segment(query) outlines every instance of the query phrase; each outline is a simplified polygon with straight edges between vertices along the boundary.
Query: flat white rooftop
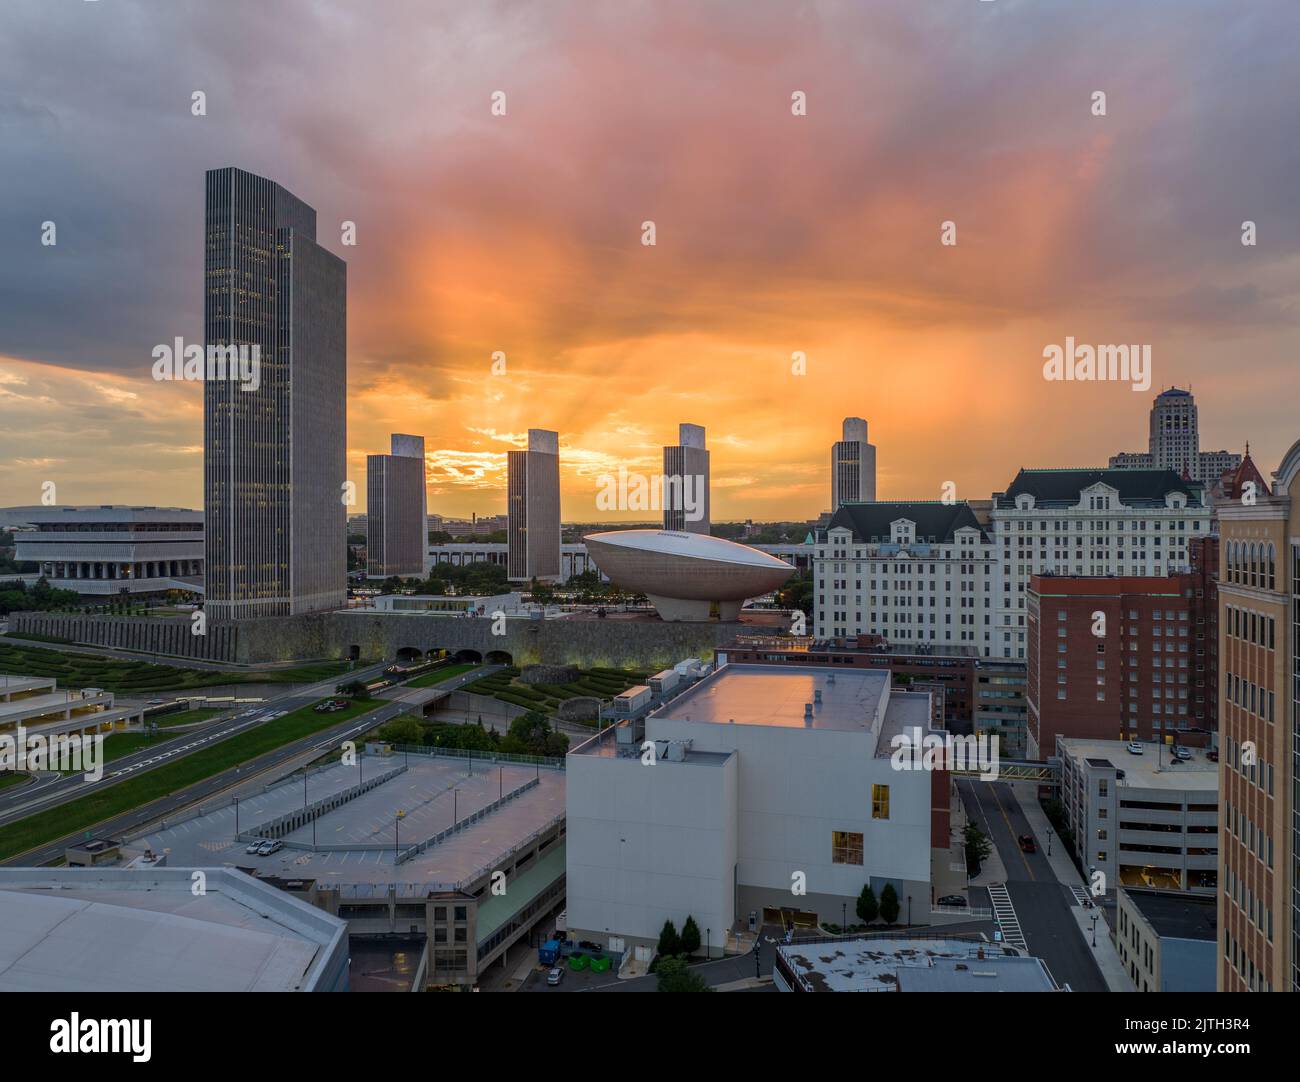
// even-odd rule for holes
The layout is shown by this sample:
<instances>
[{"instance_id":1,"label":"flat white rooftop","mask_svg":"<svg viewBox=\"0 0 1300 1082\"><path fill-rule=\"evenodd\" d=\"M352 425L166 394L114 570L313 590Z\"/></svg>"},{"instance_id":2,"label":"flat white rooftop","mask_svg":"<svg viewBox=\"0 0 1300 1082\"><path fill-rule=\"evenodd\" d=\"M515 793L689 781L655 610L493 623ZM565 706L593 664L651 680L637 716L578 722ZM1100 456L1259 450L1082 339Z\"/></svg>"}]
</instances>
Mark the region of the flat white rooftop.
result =
<instances>
[{"instance_id":1,"label":"flat white rooftop","mask_svg":"<svg viewBox=\"0 0 1300 1082\"><path fill-rule=\"evenodd\" d=\"M168 868L146 871L119 869L14 869L0 869L0 991L296 991L312 987L327 955L342 949L346 923L240 873L208 868L205 894L194 895L191 868Z\"/></svg>"},{"instance_id":2,"label":"flat white rooftop","mask_svg":"<svg viewBox=\"0 0 1300 1082\"><path fill-rule=\"evenodd\" d=\"M650 717L697 722L861 732L870 732L891 678L887 669L833 669L821 666L798 667L728 664L655 712ZM806 704L812 704L811 718L806 717Z\"/></svg>"},{"instance_id":3,"label":"flat white rooftop","mask_svg":"<svg viewBox=\"0 0 1300 1082\"><path fill-rule=\"evenodd\" d=\"M1039 959L1023 957L1003 946L962 939L927 938L865 938L830 940L776 946L779 953L804 984L805 990L849 992L923 990L1054 991L1058 988Z\"/></svg>"}]
</instances>

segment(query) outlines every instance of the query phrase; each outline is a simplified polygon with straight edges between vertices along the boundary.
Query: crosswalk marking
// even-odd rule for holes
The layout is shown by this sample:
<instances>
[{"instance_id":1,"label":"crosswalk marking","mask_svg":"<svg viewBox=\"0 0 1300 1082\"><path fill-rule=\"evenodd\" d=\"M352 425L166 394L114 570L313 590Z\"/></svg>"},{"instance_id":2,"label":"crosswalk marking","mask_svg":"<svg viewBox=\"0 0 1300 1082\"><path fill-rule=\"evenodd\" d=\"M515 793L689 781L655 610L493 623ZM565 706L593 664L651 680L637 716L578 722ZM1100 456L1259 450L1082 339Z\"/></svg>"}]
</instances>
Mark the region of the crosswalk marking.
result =
<instances>
[{"instance_id":1,"label":"crosswalk marking","mask_svg":"<svg viewBox=\"0 0 1300 1082\"><path fill-rule=\"evenodd\" d=\"M1077 903L1080 907L1087 908L1090 901L1088 893L1083 887L1076 885L1071 885L1070 889Z\"/></svg>"},{"instance_id":2,"label":"crosswalk marking","mask_svg":"<svg viewBox=\"0 0 1300 1082\"><path fill-rule=\"evenodd\" d=\"M1009 945L1027 951L1028 947L1008 892L1004 884L991 884L986 888L992 904L995 918L1002 932L1003 941Z\"/></svg>"}]
</instances>

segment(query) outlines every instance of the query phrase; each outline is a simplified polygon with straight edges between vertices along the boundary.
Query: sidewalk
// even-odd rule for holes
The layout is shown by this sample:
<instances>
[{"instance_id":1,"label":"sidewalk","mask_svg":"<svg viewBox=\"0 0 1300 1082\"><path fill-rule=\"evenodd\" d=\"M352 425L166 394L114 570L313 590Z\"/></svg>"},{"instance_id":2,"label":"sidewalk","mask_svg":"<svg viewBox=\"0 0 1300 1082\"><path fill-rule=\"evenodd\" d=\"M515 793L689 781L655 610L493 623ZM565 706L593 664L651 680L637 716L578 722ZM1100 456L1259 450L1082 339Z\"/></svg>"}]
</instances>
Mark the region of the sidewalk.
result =
<instances>
[{"instance_id":1,"label":"sidewalk","mask_svg":"<svg viewBox=\"0 0 1300 1082\"><path fill-rule=\"evenodd\" d=\"M739 991L754 988L771 987L774 979L769 975L761 978L748 977L712 986L713 991L722 992Z\"/></svg>"},{"instance_id":2,"label":"sidewalk","mask_svg":"<svg viewBox=\"0 0 1300 1082\"><path fill-rule=\"evenodd\" d=\"M1115 950L1104 910L1100 907L1086 909L1077 905L1071 907L1070 911L1110 991L1117 992L1131 992L1135 990ZM1049 863L1056 879L1068 887L1077 887L1087 892L1089 885L1071 860L1065 846L1051 825L1032 791L1027 786L1013 785L1011 789L1030 825L1041 852L1046 856L1050 845ZM1093 915L1097 916L1096 947L1092 946Z\"/></svg>"}]
</instances>

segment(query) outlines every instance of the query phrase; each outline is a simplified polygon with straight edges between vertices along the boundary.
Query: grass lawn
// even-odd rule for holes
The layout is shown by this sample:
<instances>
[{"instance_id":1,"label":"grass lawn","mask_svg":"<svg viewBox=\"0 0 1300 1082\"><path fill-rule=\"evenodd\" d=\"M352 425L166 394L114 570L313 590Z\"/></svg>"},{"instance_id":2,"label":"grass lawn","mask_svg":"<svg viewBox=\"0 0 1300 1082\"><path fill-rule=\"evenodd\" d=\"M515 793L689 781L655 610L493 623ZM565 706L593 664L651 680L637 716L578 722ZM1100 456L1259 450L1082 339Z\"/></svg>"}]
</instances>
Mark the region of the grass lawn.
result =
<instances>
[{"instance_id":1,"label":"grass lawn","mask_svg":"<svg viewBox=\"0 0 1300 1082\"><path fill-rule=\"evenodd\" d=\"M468 684L463 690L493 697L499 700L553 716L564 700L577 697L591 697L610 699L631 687L643 683L649 674L642 671L599 668L580 670L579 677L572 683L561 685L539 684L529 685L518 681L519 672L518 668L508 667Z\"/></svg>"},{"instance_id":2,"label":"grass lawn","mask_svg":"<svg viewBox=\"0 0 1300 1082\"><path fill-rule=\"evenodd\" d=\"M160 728L169 728L204 721L228 711L212 708L197 708L153 717L149 720L155 721Z\"/></svg>"},{"instance_id":3,"label":"grass lawn","mask_svg":"<svg viewBox=\"0 0 1300 1082\"><path fill-rule=\"evenodd\" d=\"M0 789L24 783L31 777L25 773L6 770L0 773Z\"/></svg>"},{"instance_id":4,"label":"grass lawn","mask_svg":"<svg viewBox=\"0 0 1300 1082\"><path fill-rule=\"evenodd\" d=\"M471 663L457 663L422 675L408 682L403 686L411 688L423 688L435 685L456 676L478 667Z\"/></svg>"},{"instance_id":5,"label":"grass lawn","mask_svg":"<svg viewBox=\"0 0 1300 1082\"><path fill-rule=\"evenodd\" d=\"M140 732L119 732L106 735L103 747L103 760L105 764L148 747L163 747L180 734L166 735L156 735L151 738L149 734Z\"/></svg>"},{"instance_id":6,"label":"grass lawn","mask_svg":"<svg viewBox=\"0 0 1300 1082\"><path fill-rule=\"evenodd\" d=\"M343 676L353 668L348 661L327 661L303 664L292 668L259 673L188 669L164 664L55 651L41 648L0 642L0 672L58 679L61 688L100 687L119 694L147 694L158 691L194 689L219 685L274 683L310 683Z\"/></svg>"},{"instance_id":7,"label":"grass lawn","mask_svg":"<svg viewBox=\"0 0 1300 1082\"><path fill-rule=\"evenodd\" d=\"M97 823L146 804L303 737L335 725L383 704L372 700L351 702L346 709L333 713L316 714L311 704L259 727L89 795L0 828L0 860L7 859L67 835L92 828Z\"/></svg>"}]
</instances>

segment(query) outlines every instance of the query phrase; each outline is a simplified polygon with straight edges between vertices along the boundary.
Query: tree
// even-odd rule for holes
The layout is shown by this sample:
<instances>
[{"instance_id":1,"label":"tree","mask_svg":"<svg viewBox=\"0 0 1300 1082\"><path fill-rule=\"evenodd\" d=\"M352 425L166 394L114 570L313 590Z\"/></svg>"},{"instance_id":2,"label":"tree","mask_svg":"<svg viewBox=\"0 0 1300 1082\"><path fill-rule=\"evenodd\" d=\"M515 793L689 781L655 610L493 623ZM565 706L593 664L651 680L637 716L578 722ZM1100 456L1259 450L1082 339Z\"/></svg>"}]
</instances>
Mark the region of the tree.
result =
<instances>
[{"instance_id":1,"label":"tree","mask_svg":"<svg viewBox=\"0 0 1300 1082\"><path fill-rule=\"evenodd\" d=\"M699 950L701 943L700 931L692 916L688 914L680 935L679 944L680 952L692 957Z\"/></svg>"},{"instance_id":2,"label":"tree","mask_svg":"<svg viewBox=\"0 0 1300 1082\"><path fill-rule=\"evenodd\" d=\"M977 875L983 862L992 853L992 846L988 838L973 820L967 822L963 831L963 835L968 875Z\"/></svg>"},{"instance_id":3,"label":"tree","mask_svg":"<svg viewBox=\"0 0 1300 1082\"><path fill-rule=\"evenodd\" d=\"M569 742L567 735L553 731L546 714L531 710L512 720L508 733L501 741L501 750L506 753L544 757L559 757L567 753Z\"/></svg>"},{"instance_id":4,"label":"tree","mask_svg":"<svg viewBox=\"0 0 1300 1082\"><path fill-rule=\"evenodd\" d=\"M685 960L678 958L661 958L656 968L658 983L657 990L661 992L711 992L712 990L699 975L690 971Z\"/></svg>"},{"instance_id":5,"label":"tree","mask_svg":"<svg viewBox=\"0 0 1300 1082\"><path fill-rule=\"evenodd\" d=\"M529 591L534 602L543 606L549 605L555 600L556 592L553 586L547 583L540 582L535 576L531 581Z\"/></svg>"},{"instance_id":6,"label":"tree","mask_svg":"<svg viewBox=\"0 0 1300 1082\"><path fill-rule=\"evenodd\" d=\"M671 919L666 919L660 935L657 947L657 951L661 959L669 959L678 954L680 950L680 941L675 927Z\"/></svg>"},{"instance_id":7,"label":"tree","mask_svg":"<svg viewBox=\"0 0 1300 1082\"><path fill-rule=\"evenodd\" d=\"M409 716L402 716L389 722L380 729L379 734L380 738L386 742L398 744L419 745L423 740L423 728L418 720Z\"/></svg>"},{"instance_id":8,"label":"tree","mask_svg":"<svg viewBox=\"0 0 1300 1082\"><path fill-rule=\"evenodd\" d=\"M882 891L879 910L881 918L889 925L895 924L899 915L900 906L897 893L892 883L887 883Z\"/></svg>"},{"instance_id":9,"label":"tree","mask_svg":"<svg viewBox=\"0 0 1300 1082\"><path fill-rule=\"evenodd\" d=\"M855 911L860 921L865 924L869 924L876 920L879 914L879 905L873 890L869 883L864 885L857 901Z\"/></svg>"},{"instance_id":10,"label":"tree","mask_svg":"<svg viewBox=\"0 0 1300 1082\"><path fill-rule=\"evenodd\" d=\"M359 680L353 680L348 682L341 684L336 687L336 693L355 699L362 700L366 700L370 698L370 693L365 683Z\"/></svg>"}]
</instances>

